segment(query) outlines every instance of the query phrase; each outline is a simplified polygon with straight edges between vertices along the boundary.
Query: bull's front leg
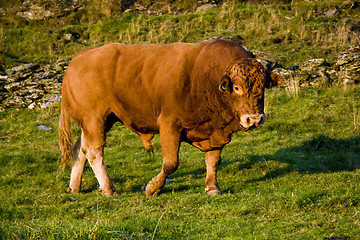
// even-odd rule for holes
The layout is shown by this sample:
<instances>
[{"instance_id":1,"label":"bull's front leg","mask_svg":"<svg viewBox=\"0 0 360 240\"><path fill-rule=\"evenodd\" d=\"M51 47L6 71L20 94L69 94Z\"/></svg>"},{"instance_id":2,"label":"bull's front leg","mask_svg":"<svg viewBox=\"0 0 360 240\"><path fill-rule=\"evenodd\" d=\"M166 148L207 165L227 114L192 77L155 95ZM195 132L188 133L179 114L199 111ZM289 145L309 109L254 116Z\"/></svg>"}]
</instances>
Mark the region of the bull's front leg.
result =
<instances>
[{"instance_id":1,"label":"bull's front leg","mask_svg":"<svg viewBox=\"0 0 360 240\"><path fill-rule=\"evenodd\" d=\"M221 189L218 186L216 174L221 161L221 149L217 150L213 150L205 152L205 158L207 169L206 179L205 184L205 192L209 195L221 195L222 193Z\"/></svg>"},{"instance_id":2,"label":"bull's front leg","mask_svg":"<svg viewBox=\"0 0 360 240\"><path fill-rule=\"evenodd\" d=\"M161 172L148 183L145 190L145 194L148 196L155 195L161 191L165 184L166 178L171 174L177 170L179 164L178 155L180 143L180 131L178 127L174 123L175 121L161 119L159 120L160 140L161 148L163 163Z\"/></svg>"}]
</instances>

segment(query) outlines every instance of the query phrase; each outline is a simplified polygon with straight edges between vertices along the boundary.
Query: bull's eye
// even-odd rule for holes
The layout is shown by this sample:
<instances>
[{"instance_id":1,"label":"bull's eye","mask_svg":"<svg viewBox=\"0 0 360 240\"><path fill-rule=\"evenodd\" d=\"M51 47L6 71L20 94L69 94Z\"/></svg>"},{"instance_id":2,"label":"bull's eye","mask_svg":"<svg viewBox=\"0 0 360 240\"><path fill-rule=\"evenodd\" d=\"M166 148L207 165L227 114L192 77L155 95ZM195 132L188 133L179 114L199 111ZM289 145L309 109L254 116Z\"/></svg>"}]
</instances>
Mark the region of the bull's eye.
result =
<instances>
[{"instance_id":1,"label":"bull's eye","mask_svg":"<svg viewBox=\"0 0 360 240\"><path fill-rule=\"evenodd\" d=\"M243 93L242 89L238 86L236 84L234 87L234 92L237 94L242 95Z\"/></svg>"}]
</instances>

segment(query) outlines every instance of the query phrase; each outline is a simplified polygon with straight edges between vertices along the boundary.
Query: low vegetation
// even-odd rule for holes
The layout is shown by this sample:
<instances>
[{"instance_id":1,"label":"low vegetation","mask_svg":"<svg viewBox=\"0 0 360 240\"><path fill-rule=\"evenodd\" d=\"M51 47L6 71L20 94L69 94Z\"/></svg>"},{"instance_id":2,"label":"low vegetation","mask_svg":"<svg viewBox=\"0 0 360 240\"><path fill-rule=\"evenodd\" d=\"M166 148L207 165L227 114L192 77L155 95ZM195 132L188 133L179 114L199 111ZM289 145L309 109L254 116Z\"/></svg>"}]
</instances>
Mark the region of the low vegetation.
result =
<instances>
[{"instance_id":1,"label":"low vegetation","mask_svg":"<svg viewBox=\"0 0 360 240\"><path fill-rule=\"evenodd\" d=\"M266 105L267 121L262 128L234 135L233 140L224 150L222 163L219 173L219 181L225 195L218 197L209 197L204 192L205 166L203 153L186 144L181 145L180 167L170 178L161 195L147 198L141 189L161 168L159 138L155 139L155 156L149 158L138 137L119 123L108 135L105 156L108 171L120 195L104 198L97 189L98 184L90 168L86 167L83 180L84 194L72 195L66 192L70 174L70 168L60 172L58 159L60 155L57 143L57 124L59 112L58 106L40 110L7 110L0 113L0 133L2 146L0 150L0 201L0 236L4 239L183 239L354 239L360 238L360 190L359 185L360 177L360 86L345 88L340 87L314 90L301 90L297 95L282 88L266 90ZM36 127L41 124L52 127L52 131L42 131ZM74 132L80 133L77 127Z\"/></svg>"},{"instance_id":2,"label":"low vegetation","mask_svg":"<svg viewBox=\"0 0 360 240\"><path fill-rule=\"evenodd\" d=\"M75 196L66 192L70 177L70 166L63 173L59 168L59 156L57 127L60 110L58 106L35 110L25 109L0 111L0 239L360 239L360 85L349 85L318 89L280 86L266 91L266 124L261 128L234 134L232 142L225 147L218 176L224 195L212 198L204 193L205 170L204 154L187 144L182 144L180 154L180 167L169 179L161 195L147 198L141 188L161 170L161 156L159 138L154 139L155 155L150 157L143 148L137 135L118 123L108 135L105 151L105 160L108 172L119 194L112 197L103 197L97 189L98 184L89 166L85 167L82 185L84 192ZM344 5L343 1L293 1L281 0L255 1L222 1L218 7L195 13L197 1L158 1L178 9L180 14L169 13L161 16L138 14L114 6L115 0L93 0L84 8L70 14L41 21L26 21L12 10L0 18L0 71L24 63L48 63L62 58L70 59L81 49L116 42L135 44L145 43L196 42L215 37L230 38L251 49L269 52L278 56L282 65L289 66L311 58L324 58L331 63L333 57L353 44L359 44L360 11ZM23 1L4 1L3 7L14 9ZM36 1L48 7L61 3L51 0ZM143 6L150 6L155 1L141 0ZM80 131L74 124L74 132L78 135Z\"/></svg>"},{"instance_id":3,"label":"low vegetation","mask_svg":"<svg viewBox=\"0 0 360 240\"><path fill-rule=\"evenodd\" d=\"M115 9L108 15L101 13L106 11L104 3L95 5L97 1L66 16L50 19L46 21L26 21L18 16L9 14L1 19L0 44L1 62L2 68L7 68L23 63L33 62L44 63L62 58L71 59L74 54L87 47L94 47L113 42L119 42L131 44L148 43L166 43L179 41L188 42L196 42L215 37L230 38L244 45L249 49L266 51L279 56L281 65L289 66L311 58L325 58L329 61L340 52L346 50L350 44L359 44L359 8L351 9L341 1L333 0L331 1L295 1L291 4L286 1L267 1L267 6L256 2L225 2L217 7L201 12L192 12L190 8L180 15L167 14L160 16L156 16L131 12L124 13L121 9ZM192 1L186 1L191 5Z\"/></svg>"}]
</instances>

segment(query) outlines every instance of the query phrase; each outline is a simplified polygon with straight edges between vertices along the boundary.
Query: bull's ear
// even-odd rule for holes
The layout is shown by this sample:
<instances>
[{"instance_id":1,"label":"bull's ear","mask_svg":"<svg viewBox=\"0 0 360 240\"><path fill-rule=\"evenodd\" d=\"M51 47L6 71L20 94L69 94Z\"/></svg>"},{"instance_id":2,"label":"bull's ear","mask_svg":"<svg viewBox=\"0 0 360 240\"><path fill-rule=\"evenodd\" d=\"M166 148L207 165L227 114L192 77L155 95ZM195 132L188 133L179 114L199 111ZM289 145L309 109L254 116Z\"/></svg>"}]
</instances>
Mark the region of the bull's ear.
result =
<instances>
[{"instance_id":1,"label":"bull's ear","mask_svg":"<svg viewBox=\"0 0 360 240\"><path fill-rule=\"evenodd\" d=\"M266 81L266 88L270 88L278 85L284 82L283 78L278 74L274 73L270 73L268 76L268 77Z\"/></svg>"},{"instance_id":2,"label":"bull's ear","mask_svg":"<svg viewBox=\"0 0 360 240\"><path fill-rule=\"evenodd\" d=\"M219 90L222 92L231 92L232 88L231 84L232 85L230 78L226 75L222 78L221 83L219 86Z\"/></svg>"}]
</instances>

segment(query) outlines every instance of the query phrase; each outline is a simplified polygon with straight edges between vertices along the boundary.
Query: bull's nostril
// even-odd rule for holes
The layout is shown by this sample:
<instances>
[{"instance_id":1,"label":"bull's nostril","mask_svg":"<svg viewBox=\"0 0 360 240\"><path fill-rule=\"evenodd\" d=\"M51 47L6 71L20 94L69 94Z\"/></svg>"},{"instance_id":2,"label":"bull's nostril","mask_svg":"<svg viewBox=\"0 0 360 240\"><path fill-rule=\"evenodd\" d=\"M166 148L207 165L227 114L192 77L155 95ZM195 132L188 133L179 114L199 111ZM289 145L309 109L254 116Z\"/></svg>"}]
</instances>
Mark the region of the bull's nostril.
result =
<instances>
[{"instance_id":1,"label":"bull's nostril","mask_svg":"<svg viewBox=\"0 0 360 240\"><path fill-rule=\"evenodd\" d=\"M265 119L263 118L265 117L261 117L259 123L259 125L262 125L263 124Z\"/></svg>"}]
</instances>

